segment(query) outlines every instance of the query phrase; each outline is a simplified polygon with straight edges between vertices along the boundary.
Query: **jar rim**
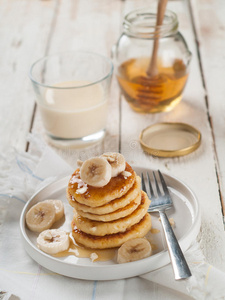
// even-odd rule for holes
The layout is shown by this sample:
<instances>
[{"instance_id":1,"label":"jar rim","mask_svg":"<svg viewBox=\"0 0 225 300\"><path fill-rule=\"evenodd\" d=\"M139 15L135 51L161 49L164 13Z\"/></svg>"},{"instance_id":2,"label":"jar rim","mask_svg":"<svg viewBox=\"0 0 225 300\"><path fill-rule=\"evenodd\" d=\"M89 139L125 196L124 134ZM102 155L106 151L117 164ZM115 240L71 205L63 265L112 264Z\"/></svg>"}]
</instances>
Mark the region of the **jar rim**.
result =
<instances>
[{"instance_id":1,"label":"jar rim","mask_svg":"<svg viewBox=\"0 0 225 300\"><path fill-rule=\"evenodd\" d=\"M166 10L162 26L161 24L156 26L157 14L157 10L152 8L144 8L140 9L134 10L125 15L123 24L125 33L128 35L135 37L148 38L154 38L165 37L176 33L178 29L178 19L176 13L170 10Z\"/></svg>"}]
</instances>

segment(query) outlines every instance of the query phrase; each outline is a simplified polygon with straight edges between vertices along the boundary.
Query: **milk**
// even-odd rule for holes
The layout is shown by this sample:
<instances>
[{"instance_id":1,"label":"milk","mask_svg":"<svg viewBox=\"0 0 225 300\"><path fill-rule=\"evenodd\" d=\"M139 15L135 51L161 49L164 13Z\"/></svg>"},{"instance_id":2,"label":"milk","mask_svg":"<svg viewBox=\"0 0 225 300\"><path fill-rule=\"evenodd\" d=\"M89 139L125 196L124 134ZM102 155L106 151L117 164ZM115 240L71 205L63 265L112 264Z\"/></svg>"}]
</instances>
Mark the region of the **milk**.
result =
<instances>
[{"instance_id":1,"label":"milk","mask_svg":"<svg viewBox=\"0 0 225 300\"><path fill-rule=\"evenodd\" d=\"M100 131L104 129L106 124L107 110L107 101L102 87L99 83L95 84L92 84L88 81L68 81L55 84L52 88L47 88L45 94L45 103L41 104L39 101L39 106L46 131L51 135L58 138L71 139L84 137Z\"/></svg>"}]
</instances>

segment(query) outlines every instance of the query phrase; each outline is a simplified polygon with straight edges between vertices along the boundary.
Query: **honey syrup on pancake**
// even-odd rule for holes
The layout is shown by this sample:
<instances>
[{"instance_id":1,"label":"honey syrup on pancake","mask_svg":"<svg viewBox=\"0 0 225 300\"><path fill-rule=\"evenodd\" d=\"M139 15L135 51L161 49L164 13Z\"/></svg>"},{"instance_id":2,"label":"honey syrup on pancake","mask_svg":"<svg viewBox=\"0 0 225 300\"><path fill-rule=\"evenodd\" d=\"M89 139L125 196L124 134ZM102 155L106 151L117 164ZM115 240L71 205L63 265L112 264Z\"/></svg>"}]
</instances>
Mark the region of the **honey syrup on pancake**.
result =
<instances>
[{"instance_id":1,"label":"honey syrup on pancake","mask_svg":"<svg viewBox=\"0 0 225 300\"><path fill-rule=\"evenodd\" d=\"M126 206L133 200L138 197L139 192L140 194L140 190L141 178L138 176L136 176L135 181L133 185L127 193L121 197L110 201L104 205L96 207L91 207L87 205L77 202L74 197L70 194L68 188L67 191L67 198L69 202L70 205L79 211L83 211L85 213L90 213L98 215L113 213L117 210Z\"/></svg>"},{"instance_id":2,"label":"honey syrup on pancake","mask_svg":"<svg viewBox=\"0 0 225 300\"><path fill-rule=\"evenodd\" d=\"M53 255L55 257L66 257L71 255L75 256L79 258L88 258L92 259L92 255L95 254L95 259L93 259L93 262L98 261L105 261L112 260L115 258L118 248L100 249L93 249L87 248L81 245L78 245L75 241L71 233L70 232L69 237L70 241L69 248L66 250Z\"/></svg>"},{"instance_id":3,"label":"honey syrup on pancake","mask_svg":"<svg viewBox=\"0 0 225 300\"><path fill-rule=\"evenodd\" d=\"M78 188L78 184L77 180L80 180L80 169L78 168L73 174L69 182L68 187L68 191L71 196L73 196L76 201L82 204L85 204L92 207L96 207L101 206L105 204L114 199L119 198L126 194L133 185L136 179L136 175L134 171L130 165L127 162L125 171L131 173L131 176L125 178L122 174L112 178L111 179L108 184L102 187L96 187L89 185L87 186L87 190L84 194L80 194L76 192ZM74 178L75 176L76 180Z\"/></svg>"}]
</instances>

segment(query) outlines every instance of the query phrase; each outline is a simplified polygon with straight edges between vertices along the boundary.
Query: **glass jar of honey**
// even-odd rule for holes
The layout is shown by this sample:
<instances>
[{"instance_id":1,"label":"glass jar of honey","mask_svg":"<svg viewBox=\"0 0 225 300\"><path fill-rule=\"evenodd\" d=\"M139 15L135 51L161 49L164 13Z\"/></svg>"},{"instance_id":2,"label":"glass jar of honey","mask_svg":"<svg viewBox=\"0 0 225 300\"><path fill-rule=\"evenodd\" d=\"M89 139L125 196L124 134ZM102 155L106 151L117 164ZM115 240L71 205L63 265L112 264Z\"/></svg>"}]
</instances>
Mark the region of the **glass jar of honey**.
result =
<instances>
[{"instance_id":1,"label":"glass jar of honey","mask_svg":"<svg viewBox=\"0 0 225 300\"><path fill-rule=\"evenodd\" d=\"M191 54L183 36L178 30L178 19L174 12L166 10L164 17L163 24L156 27L157 12L150 9L141 9L129 13L125 16L123 24L123 31L113 50L113 55L117 78L122 94L133 109L138 112L149 113L155 113L170 110L181 101L183 92L188 76ZM153 57L154 52L155 67L152 71Z\"/></svg>"}]
</instances>

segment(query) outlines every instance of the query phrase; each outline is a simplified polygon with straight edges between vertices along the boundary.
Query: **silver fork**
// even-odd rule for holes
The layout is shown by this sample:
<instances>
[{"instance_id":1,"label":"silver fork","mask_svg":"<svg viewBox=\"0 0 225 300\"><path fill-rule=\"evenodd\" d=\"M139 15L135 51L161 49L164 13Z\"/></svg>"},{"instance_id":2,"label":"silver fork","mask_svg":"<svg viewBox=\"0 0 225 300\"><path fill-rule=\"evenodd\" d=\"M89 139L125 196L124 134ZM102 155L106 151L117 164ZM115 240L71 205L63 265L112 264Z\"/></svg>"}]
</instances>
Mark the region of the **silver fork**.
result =
<instances>
[{"instance_id":1,"label":"silver fork","mask_svg":"<svg viewBox=\"0 0 225 300\"><path fill-rule=\"evenodd\" d=\"M150 199L151 199L151 203L149 207L148 212L158 212L160 216L162 225L164 232L173 269L176 280L185 279L192 275L186 261L172 228L165 212L165 210L170 209L173 205L172 199L164 179L160 171L158 169L159 176L164 193L163 195L161 192L154 171L153 174L154 180L158 196L159 197L155 196L149 175L147 172L147 181L149 186L150 196L146 188L143 172L141 175L142 179L142 190L147 193Z\"/></svg>"}]
</instances>

